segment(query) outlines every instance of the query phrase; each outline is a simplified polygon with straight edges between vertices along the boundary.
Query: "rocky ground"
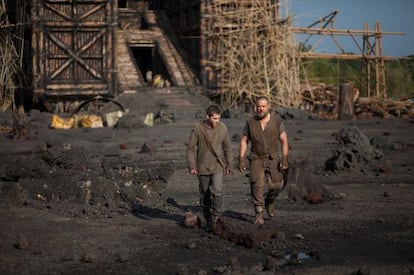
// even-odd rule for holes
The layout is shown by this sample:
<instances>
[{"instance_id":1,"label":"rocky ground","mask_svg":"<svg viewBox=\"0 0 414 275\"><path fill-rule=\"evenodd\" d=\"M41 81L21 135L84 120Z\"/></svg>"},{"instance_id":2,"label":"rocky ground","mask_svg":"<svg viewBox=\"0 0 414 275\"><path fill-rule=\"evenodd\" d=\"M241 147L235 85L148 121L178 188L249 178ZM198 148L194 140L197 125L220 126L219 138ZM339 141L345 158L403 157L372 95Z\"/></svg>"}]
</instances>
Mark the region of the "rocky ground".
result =
<instances>
[{"instance_id":1,"label":"rocky ground","mask_svg":"<svg viewBox=\"0 0 414 275\"><path fill-rule=\"evenodd\" d=\"M301 112L281 110L289 136L291 166L288 177L288 186L278 198L276 219L266 219L263 227L251 224L254 214L250 199L248 178L235 170L233 175L226 178L225 195L225 216L221 221L221 230L210 234L200 227L190 228L184 225L186 213L198 213L198 192L196 178L187 173L185 162L185 145L191 127L204 112L205 100L179 108L163 102L164 97L129 95L118 100L131 111L113 128L50 129L51 114L32 111L28 114L30 129L27 139L13 139L11 116L7 113L0 116L1 131L0 140L0 274L292 274L414 274L414 120L380 119L346 121L320 120ZM249 114L230 112L229 118L222 119L229 129L236 155L244 118ZM150 127L144 125L144 116L150 110L155 110L155 125Z\"/></svg>"}]
</instances>

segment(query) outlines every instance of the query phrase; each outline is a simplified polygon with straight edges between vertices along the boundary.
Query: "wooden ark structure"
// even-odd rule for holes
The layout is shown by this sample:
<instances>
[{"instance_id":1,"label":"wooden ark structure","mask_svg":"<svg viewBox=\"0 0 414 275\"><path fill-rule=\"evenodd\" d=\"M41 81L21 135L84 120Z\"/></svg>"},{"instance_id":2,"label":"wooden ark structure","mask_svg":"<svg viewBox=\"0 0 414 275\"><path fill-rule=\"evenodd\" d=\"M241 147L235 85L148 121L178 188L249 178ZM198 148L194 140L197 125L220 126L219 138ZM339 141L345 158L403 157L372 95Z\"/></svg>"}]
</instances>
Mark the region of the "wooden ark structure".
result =
<instances>
[{"instance_id":1,"label":"wooden ark structure","mask_svg":"<svg viewBox=\"0 0 414 275\"><path fill-rule=\"evenodd\" d=\"M285 2L276 0L65 0L16 0L7 2L9 24L2 23L0 31L8 30L9 35L17 37L14 27L24 30L15 48L22 50L20 66L28 79L23 84L13 85L19 81L8 81L0 87L4 91L16 94L10 86L24 86L26 97L44 96L53 101L76 101L100 95L114 98L124 91L139 91L149 86L145 74L148 69L165 77L172 86L185 90L202 88L209 95L218 98L223 105L230 107L235 104L248 103L256 96L265 95L278 106L297 107L302 103L298 72L301 58L308 57L297 51L292 32L321 33L325 29L291 28L290 18L281 18L280 12ZM376 61L377 67L383 67L384 58L379 50L375 56L368 56ZM376 80L377 90L385 83ZM378 70L380 78L384 79L384 70ZM23 8L28 15L19 17ZM367 31L358 32L367 36L372 33ZM353 54L353 58L363 57ZM329 29L329 34L335 30ZM14 24L13 29L8 26Z\"/></svg>"},{"instance_id":2,"label":"wooden ark structure","mask_svg":"<svg viewBox=\"0 0 414 275\"><path fill-rule=\"evenodd\" d=\"M32 84L34 93L56 101L72 101L99 95L112 97L116 96L124 90L137 89L148 86L145 82L145 73L148 68L153 68L172 79L173 85L184 86L188 83L197 83L197 81L183 81L181 75L176 71L185 71L186 64L181 64L174 48L170 44L159 25L162 17L175 1L138 0L32 0L31 14L32 32Z\"/></svg>"},{"instance_id":3,"label":"wooden ark structure","mask_svg":"<svg viewBox=\"0 0 414 275\"><path fill-rule=\"evenodd\" d=\"M31 45L31 58L32 62L30 75L33 93L57 101L69 101L89 98L98 95L114 97L123 91L147 86L144 75L146 69L160 67L160 71L170 79L173 86L190 89L201 84L202 88L228 106L248 101L258 95L266 95L274 102L283 106L297 106L299 99L295 43L289 33L289 22L279 18L279 0L111 0L32 0L30 9Z\"/></svg>"},{"instance_id":4,"label":"wooden ark structure","mask_svg":"<svg viewBox=\"0 0 414 275\"><path fill-rule=\"evenodd\" d=\"M136 12L142 13L143 19L148 18L149 14L155 15L155 21L180 53L181 57L197 77L204 90L211 96L216 98L224 105L229 106L251 101L257 95L267 95L271 101L280 105L293 107L299 105L299 81L297 73L296 50L295 43L290 33L290 21L279 18L279 9L280 5L278 0L161 0L146 1L126 0L118 2L120 23L122 28L131 25L133 18L137 18ZM151 30L152 23L142 20L141 25L147 24ZM141 22L134 22L135 26Z\"/></svg>"},{"instance_id":5,"label":"wooden ark structure","mask_svg":"<svg viewBox=\"0 0 414 275\"><path fill-rule=\"evenodd\" d=\"M255 96L264 95L268 96L271 101L281 106L297 107L300 102L296 44L290 31L290 20L280 17L280 5L279 0L201 0L197 1L175 0L168 11L170 21L176 31L179 38L180 47L185 49L188 54L188 62L196 72L204 88L219 97L223 105L229 106L251 101Z\"/></svg>"},{"instance_id":6,"label":"wooden ark structure","mask_svg":"<svg viewBox=\"0 0 414 275\"><path fill-rule=\"evenodd\" d=\"M33 59L32 74L33 92L38 95L44 95L50 98L69 98L73 97L80 98L94 95L115 96L118 92L115 53L114 55L117 23L117 0L32 0L31 16L32 26L32 51Z\"/></svg>"}]
</instances>

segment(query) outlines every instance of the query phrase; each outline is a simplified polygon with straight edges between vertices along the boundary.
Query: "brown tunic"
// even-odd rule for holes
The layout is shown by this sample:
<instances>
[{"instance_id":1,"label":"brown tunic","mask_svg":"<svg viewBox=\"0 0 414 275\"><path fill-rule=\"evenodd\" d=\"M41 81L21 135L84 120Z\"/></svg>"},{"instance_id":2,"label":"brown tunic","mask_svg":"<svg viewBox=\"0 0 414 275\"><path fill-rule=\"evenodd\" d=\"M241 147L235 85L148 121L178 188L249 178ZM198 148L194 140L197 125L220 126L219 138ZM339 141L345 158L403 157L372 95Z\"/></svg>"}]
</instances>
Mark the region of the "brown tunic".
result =
<instances>
[{"instance_id":1,"label":"brown tunic","mask_svg":"<svg viewBox=\"0 0 414 275\"><path fill-rule=\"evenodd\" d=\"M261 171L269 169L273 182L278 182L282 181L282 175L278 170L279 161L278 152L279 135L285 131L284 125L279 115L272 114L264 130L262 128L260 120L256 116L251 118L246 121L246 125L243 134L247 135L249 140L251 141L251 149L249 157L250 165L250 182L256 182L260 175Z\"/></svg>"},{"instance_id":2,"label":"brown tunic","mask_svg":"<svg viewBox=\"0 0 414 275\"><path fill-rule=\"evenodd\" d=\"M220 169L232 170L232 148L227 127L221 122L216 128L207 128L205 122L200 122L195 125L191 131L187 147L187 164L189 169L197 168L200 175L208 175L216 173L220 171ZM218 155L225 167L222 167L219 160L216 157L210 150L207 144L206 138L203 132L207 135L214 150Z\"/></svg>"}]
</instances>

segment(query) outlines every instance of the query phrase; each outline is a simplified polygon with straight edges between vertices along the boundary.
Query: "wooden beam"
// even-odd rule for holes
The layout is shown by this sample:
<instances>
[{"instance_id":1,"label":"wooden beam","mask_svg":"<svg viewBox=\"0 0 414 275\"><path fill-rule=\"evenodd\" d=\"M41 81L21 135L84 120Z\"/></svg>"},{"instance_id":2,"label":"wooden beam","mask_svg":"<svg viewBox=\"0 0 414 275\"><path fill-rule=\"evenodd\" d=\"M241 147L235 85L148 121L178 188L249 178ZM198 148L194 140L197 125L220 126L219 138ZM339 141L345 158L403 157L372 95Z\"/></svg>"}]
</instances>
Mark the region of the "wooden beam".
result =
<instances>
[{"instance_id":1,"label":"wooden beam","mask_svg":"<svg viewBox=\"0 0 414 275\"><path fill-rule=\"evenodd\" d=\"M368 56L360 54L326 54L320 53L304 52L300 52L299 54L301 58L325 59L336 59L351 60L362 59L373 60L379 57L374 56ZM382 58L386 61L389 61L401 59L408 59L408 57L402 57L388 56L384 56L380 58Z\"/></svg>"},{"instance_id":2,"label":"wooden beam","mask_svg":"<svg viewBox=\"0 0 414 275\"><path fill-rule=\"evenodd\" d=\"M342 35L347 36L351 34L355 36L378 35L405 35L405 33L403 32L381 32L365 30L356 30L342 29L320 28L314 28L294 27L290 27L290 29L293 33L302 34L320 34L331 35L329 34Z\"/></svg>"}]
</instances>

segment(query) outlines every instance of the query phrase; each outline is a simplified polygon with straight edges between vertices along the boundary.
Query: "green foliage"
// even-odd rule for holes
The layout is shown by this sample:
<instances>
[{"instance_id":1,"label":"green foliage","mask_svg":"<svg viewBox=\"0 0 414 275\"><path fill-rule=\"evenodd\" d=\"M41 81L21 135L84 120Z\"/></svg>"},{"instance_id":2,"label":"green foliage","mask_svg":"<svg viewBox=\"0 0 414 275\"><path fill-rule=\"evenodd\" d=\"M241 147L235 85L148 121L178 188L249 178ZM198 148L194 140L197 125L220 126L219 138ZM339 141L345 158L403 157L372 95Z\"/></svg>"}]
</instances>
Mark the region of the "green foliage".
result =
<instances>
[{"instance_id":1,"label":"green foliage","mask_svg":"<svg viewBox=\"0 0 414 275\"><path fill-rule=\"evenodd\" d=\"M325 59L304 59L301 66L300 75L301 81L307 81L313 83L318 83L322 82L328 85L338 85L342 82L347 81L353 81L356 88L361 88L361 61L357 59L353 60ZM402 98L412 96L414 96L414 55L407 59L402 59L395 61L385 61L385 71L387 90L388 97ZM375 81L375 70L373 65L371 71L371 80Z\"/></svg>"},{"instance_id":2,"label":"green foliage","mask_svg":"<svg viewBox=\"0 0 414 275\"><path fill-rule=\"evenodd\" d=\"M297 47L298 51L303 52L309 52L311 49L311 45L307 45L301 42L300 42Z\"/></svg>"},{"instance_id":3,"label":"green foliage","mask_svg":"<svg viewBox=\"0 0 414 275\"><path fill-rule=\"evenodd\" d=\"M309 59L307 60L303 60L301 69L300 74L302 81L307 79L310 82L321 82L325 83L329 85L337 85L344 81L353 81L357 87L360 82L360 61L356 60L350 60L346 61L335 59Z\"/></svg>"}]
</instances>

